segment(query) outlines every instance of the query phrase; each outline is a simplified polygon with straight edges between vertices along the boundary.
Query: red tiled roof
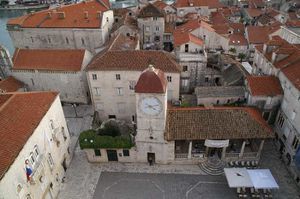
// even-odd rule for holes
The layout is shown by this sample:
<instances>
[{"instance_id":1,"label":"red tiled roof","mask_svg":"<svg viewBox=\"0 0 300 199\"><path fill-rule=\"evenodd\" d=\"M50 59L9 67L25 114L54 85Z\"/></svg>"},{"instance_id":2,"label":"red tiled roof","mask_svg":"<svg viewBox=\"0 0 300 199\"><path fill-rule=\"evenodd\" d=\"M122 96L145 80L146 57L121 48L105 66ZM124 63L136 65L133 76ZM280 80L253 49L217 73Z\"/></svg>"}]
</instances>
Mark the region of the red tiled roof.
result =
<instances>
[{"instance_id":1,"label":"red tiled roof","mask_svg":"<svg viewBox=\"0 0 300 199\"><path fill-rule=\"evenodd\" d=\"M217 33L221 35L228 35L229 33L229 31L231 27L227 24L226 23L224 24L217 24L212 26L212 27L215 31Z\"/></svg>"},{"instance_id":2,"label":"red tiled roof","mask_svg":"<svg viewBox=\"0 0 300 199\"><path fill-rule=\"evenodd\" d=\"M0 138L1 142L0 149L0 179L2 179L5 174L16 158L29 138L33 133L39 124L40 122L51 106L53 102L58 95L58 93L52 92L26 92L22 93L13 93L0 95L0 127Z\"/></svg>"},{"instance_id":3,"label":"red tiled roof","mask_svg":"<svg viewBox=\"0 0 300 199\"><path fill-rule=\"evenodd\" d=\"M229 45L231 45L244 46L248 44L248 43L244 35L240 33L233 33L235 34L231 34L229 37Z\"/></svg>"},{"instance_id":4,"label":"red tiled roof","mask_svg":"<svg viewBox=\"0 0 300 199\"><path fill-rule=\"evenodd\" d=\"M280 83L277 77L273 76L247 76L246 79L248 83L248 87L250 91L253 96L270 96L283 95L283 91L281 87Z\"/></svg>"},{"instance_id":5,"label":"red tiled roof","mask_svg":"<svg viewBox=\"0 0 300 199\"><path fill-rule=\"evenodd\" d=\"M159 9L162 10L169 5L167 4L163 1L162 0L158 0L154 2L153 5Z\"/></svg>"},{"instance_id":6,"label":"red tiled roof","mask_svg":"<svg viewBox=\"0 0 300 199\"><path fill-rule=\"evenodd\" d=\"M244 33L245 31L245 29L244 24L240 23L229 23L229 26L234 29L234 32L239 33Z\"/></svg>"},{"instance_id":7,"label":"red tiled roof","mask_svg":"<svg viewBox=\"0 0 300 199\"><path fill-rule=\"evenodd\" d=\"M164 12L158 8L153 5L154 4L149 3L149 4L142 8L139 13L138 16L138 18L157 17L164 17Z\"/></svg>"},{"instance_id":8,"label":"red tiled roof","mask_svg":"<svg viewBox=\"0 0 300 199\"><path fill-rule=\"evenodd\" d=\"M139 79L135 87L135 92L138 93L166 93L167 81L165 77L164 72L159 69L155 69L154 67L150 66L149 67L149 68L143 71L139 78Z\"/></svg>"},{"instance_id":9,"label":"red tiled roof","mask_svg":"<svg viewBox=\"0 0 300 199\"><path fill-rule=\"evenodd\" d=\"M176 8L185 7L196 7L209 6L207 7L211 9L214 8L220 8L225 6L218 1L220 0L192 0L194 1L188 0L178 0L175 2L175 6ZM191 3L193 4L190 4Z\"/></svg>"},{"instance_id":10,"label":"red tiled roof","mask_svg":"<svg viewBox=\"0 0 300 199\"><path fill-rule=\"evenodd\" d=\"M245 9L249 16L252 17L257 17L263 14L262 10L260 9L252 8L248 8L246 9Z\"/></svg>"},{"instance_id":11,"label":"red tiled roof","mask_svg":"<svg viewBox=\"0 0 300 199\"><path fill-rule=\"evenodd\" d=\"M84 57L85 53L85 50L81 50L54 49L56 50L48 49L16 49L13 58L13 65L12 69L19 70L25 70L30 69L35 70L42 70L63 71L79 71L81 70Z\"/></svg>"},{"instance_id":12,"label":"red tiled roof","mask_svg":"<svg viewBox=\"0 0 300 199\"><path fill-rule=\"evenodd\" d=\"M269 32L268 27L256 26L247 26L246 30L248 33L249 43L254 44L262 44L268 41L269 40L269 36L268 34Z\"/></svg>"},{"instance_id":13,"label":"red tiled roof","mask_svg":"<svg viewBox=\"0 0 300 199\"><path fill-rule=\"evenodd\" d=\"M165 135L165 139L170 140L193 140L216 139L231 139L266 138L275 137L270 127L262 117L262 114L257 109L248 107L215 107L211 108L197 107L192 107L190 108L172 108L168 109Z\"/></svg>"},{"instance_id":14,"label":"red tiled roof","mask_svg":"<svg viewBox=\"0 0 300 199\"><path fill-rule=\"evenodd\" d=\"M282 69L282 71L284 74L295 87L297 89L300 91L300 60L299 58L298 62L296 62L292 64L287 67ZM299 55L300 57L300 54Z\"/></svg>"},{"instance_id":15,"label":"red tiled roof","mask_svg":"<svg viewBox=\"0 0 300 199\"><path fill-rule=\"evenodd\" d=\"M202 45L204 44L203 40L202 40L199 38L190 33L186 32L182 33L183 32L174 32L173 36L174 38L174 46L176 47L186 43L191 42L195 44L203 46Z\"/></svg>"},{"instance_id":16,"label":"red tiled roof","mask_svg":"<svg viewBox=\"0 0 300 199\"><path fill-rule=\"evenodd\" d=\"M9 77L3 80L0 80L0 94L2 90L3 93L4 92L14 92L23 87L24 85L23 83L11 76L9 76Z\"/></svg>"},{"instance_id":17,"label":"red tiled roof","mask_svg":"<svg viewBox=\"0 0 300 199\"><path fill-rule=\"evenodd\" d=\"M299 28L300 26L300 20L299 19L297 20L289 20L286 22L286 26L291 27Z\"/></svg>"},{"instance_id":18,"label":"red tiled roof","mask_svg":"<svg viewBox=\"0 0 300 199\"><path fill-rule=\"evenodd\" d=\"M202 27L212 32L216 31L211 27L211 25L201 20L195 19L194 20L190 20L187 22L181 25L176 27L176 30L179 31L179 30L183 32L190 32L198 28Z\"/></svg>"},{"instance_id":19,"label":"red tiled roof","mask_svg":"<svg viewBox=\"0 0 300 199\"><path fill-rule=\"evenodd\" d=\"M125 51L109 51L104 53L100 53L95 56L88 66L88 70L102 70L106 71L117 70L123 70L142 71L146 69L150 63L154 65L154 67L159 69L165 72L171 72L178 73L180 72L180 68L173 57L169 53L162 51L140 50L129 50Z\"/></svg>"},{"instance_id":20,"label":"red tiled roof","mask_svg":"<svg viewBox=\"0 0 300 199\"><path fill-rule=\"evenodd\" d=\"M80 3L63 6L59 8L49 9L51 10L45 10L34 13L29 14L18 18L10 19L7 24L10 25L18 25L24 28L100 28L101 24L101 18L99 18L99 12L102 13L109 10L107 6L107 1L95 0L89 1L84 1ZM64 18L60 18L60 15L63 15L64 12ZM85 18L85 12L88 16L88 19Z\"/></svg>"},{"instance_id":21,"label":"red tiled roof","mask_svg":"<svg viewBox=\"0 0 300 199\"><path fill-rule=\"evenodd\" d=\"M228 23L228 21L223 15L220 11L216 11L218 12L212 12L211 15L211 24L215 25L220 24Z\"/></svg>"}]
</instances>

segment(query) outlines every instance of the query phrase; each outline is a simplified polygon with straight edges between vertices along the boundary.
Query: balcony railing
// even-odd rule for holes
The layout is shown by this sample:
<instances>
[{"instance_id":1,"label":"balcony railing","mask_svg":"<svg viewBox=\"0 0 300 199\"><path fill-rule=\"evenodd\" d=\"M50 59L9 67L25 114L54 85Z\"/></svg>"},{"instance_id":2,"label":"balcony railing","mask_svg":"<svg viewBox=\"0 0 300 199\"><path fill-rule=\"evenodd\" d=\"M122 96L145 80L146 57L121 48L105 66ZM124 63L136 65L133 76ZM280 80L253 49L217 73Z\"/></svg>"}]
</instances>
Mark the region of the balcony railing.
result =
<instances>
[{"instance_id":1,"label":"balcony railing","mask_svg":"<svg viewBox=\"0 0 300 199\"><path fill-rule=\"evenodd\" d=\"M39 177L43 174L44 170L43 162L44 158L45 157L41 154L40 154L37 159L32 170L32 173L30 181L31 184L35 184L38 180Z\"/></svg>"},{"instance_id":2,"label":"balcony railing","mask_svg":"<svg viewBox=\"0 0 300 199\"><path fill-rule=\"evenodd\" d=\"M179 52L177 53L176 54L177 58L181 61L192 61L207 62L207 57L205 53L193 52Z\"/></svg>"},{"instance_id":3,"label":"balcony railing","mask_svg":"<svg viewBox=\"0 0 300 199\"><path fill-rule=\"evenodd\" d=\"M188 158L188 154L186 153L175 153L175 158L180 159L187 159Z\"/></svg>"}]
</instances>

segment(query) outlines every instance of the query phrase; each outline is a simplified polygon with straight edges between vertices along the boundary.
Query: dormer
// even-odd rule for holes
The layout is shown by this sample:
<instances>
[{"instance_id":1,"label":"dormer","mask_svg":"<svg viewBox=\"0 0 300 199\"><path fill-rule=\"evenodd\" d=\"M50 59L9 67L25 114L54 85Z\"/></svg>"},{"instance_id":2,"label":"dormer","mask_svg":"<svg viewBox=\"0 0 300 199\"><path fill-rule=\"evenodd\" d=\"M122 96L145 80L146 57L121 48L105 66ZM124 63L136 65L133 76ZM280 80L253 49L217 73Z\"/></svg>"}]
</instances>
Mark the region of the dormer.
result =
<instances>
[{"instance_id":1,"label":"dormer","mask_svg":"<svg viewBox=\"0 0 300 199\"><path fill-rule=\"evenodd\" d=\"M60 19L65 19L65 12L57 12L59 20Z\"/></svg>"}]
</instances>

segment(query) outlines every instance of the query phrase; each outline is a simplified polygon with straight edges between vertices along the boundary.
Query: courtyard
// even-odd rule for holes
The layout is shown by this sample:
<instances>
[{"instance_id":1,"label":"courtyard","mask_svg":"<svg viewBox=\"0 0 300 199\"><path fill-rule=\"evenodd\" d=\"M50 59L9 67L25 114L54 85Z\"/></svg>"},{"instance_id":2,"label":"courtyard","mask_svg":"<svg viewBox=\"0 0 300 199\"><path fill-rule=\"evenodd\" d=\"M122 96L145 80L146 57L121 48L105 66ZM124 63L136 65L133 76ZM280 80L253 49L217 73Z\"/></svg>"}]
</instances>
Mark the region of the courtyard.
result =
<instances>
[{"instance_id":1,"label":"courtyard","mask_svg":"<svg viewBox=\"0 0 300 199\"><path fill-rule=\"evenodd\" d=\"M118 198L127 199L176 199L185 199L216 198L231 199L236 197L234 190L228 188L226 180L223 176L192 175L178 174L158 174L136 173L121 173L117 172L113 173L109 172L103 172L100 177L93 198L96 199L114 199Z\"/></svg>"}]
</instances>

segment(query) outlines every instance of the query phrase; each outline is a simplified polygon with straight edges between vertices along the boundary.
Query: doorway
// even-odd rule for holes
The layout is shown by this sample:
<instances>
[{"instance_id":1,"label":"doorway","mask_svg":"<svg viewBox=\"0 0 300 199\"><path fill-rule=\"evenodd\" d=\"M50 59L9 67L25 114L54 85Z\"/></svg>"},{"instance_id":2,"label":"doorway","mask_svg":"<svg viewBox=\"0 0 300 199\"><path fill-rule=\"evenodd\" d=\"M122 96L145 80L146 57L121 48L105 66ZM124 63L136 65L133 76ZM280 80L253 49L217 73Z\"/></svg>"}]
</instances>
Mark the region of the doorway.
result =
<instances>
[{"instance_id":1,"label":"doorway","mask_svg":"<svg viewBox=\"0 0 300 199\"><path fill-rule=\"evenodd\" d=\"M222 148L209 148L209 154L208 152L209 157L216 157L221 158L222 156Z\"/></svg>"},{"instance_id":2,"label":"doorway","mask_svg":"<svg viewBox=\"0 0 300 199\"><path fill-rule=\"evenodd\" d=\"M117 151L115 150L107 150L107 153L108 161L118 161Z\"/></svg>"},{"instance_id":3,"label":"doorway","mask_svg":"<svg viewBox=\"0 0 300 199\"><path fill-rule=\"evenodd\" d=\"M147 153L147 160L150 165L153 165L155 162L155 153Z\"/></svg>"}]
</instances>

